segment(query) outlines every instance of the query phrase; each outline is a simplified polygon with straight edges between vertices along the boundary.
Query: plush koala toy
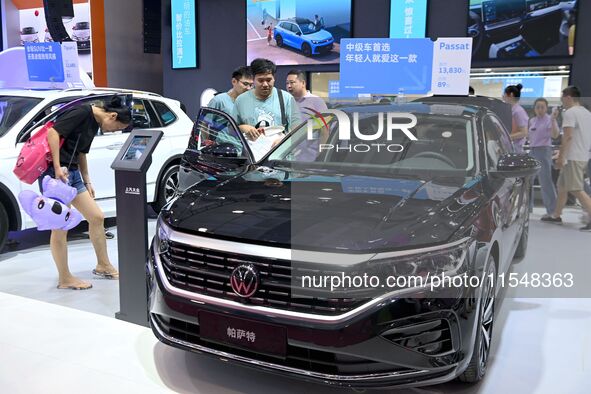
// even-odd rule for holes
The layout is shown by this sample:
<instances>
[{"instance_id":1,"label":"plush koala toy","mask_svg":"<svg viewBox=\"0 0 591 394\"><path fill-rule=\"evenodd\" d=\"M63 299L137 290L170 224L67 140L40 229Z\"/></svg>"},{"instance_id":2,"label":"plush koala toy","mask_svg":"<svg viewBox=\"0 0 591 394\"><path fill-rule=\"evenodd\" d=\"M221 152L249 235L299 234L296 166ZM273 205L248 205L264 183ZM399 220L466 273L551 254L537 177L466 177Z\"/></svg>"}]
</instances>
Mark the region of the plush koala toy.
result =
<instances>
[{"instance_id":1,"label":"plush koala toy","mask_svg":"<svg viewBox=\"0 0 591 394\"><path fill-rule=\"evenodd\" d=\"M35 222L38 230L69 230L77 226L83 218L81 214L75 209L67 206L77 195L76 189L59 180L54 179L49 176L45 176L42 182L44 192L41 196L34 192L29 190L23 191L18 196L20 203L24 210Z\"/></svg>"}]
</instances>

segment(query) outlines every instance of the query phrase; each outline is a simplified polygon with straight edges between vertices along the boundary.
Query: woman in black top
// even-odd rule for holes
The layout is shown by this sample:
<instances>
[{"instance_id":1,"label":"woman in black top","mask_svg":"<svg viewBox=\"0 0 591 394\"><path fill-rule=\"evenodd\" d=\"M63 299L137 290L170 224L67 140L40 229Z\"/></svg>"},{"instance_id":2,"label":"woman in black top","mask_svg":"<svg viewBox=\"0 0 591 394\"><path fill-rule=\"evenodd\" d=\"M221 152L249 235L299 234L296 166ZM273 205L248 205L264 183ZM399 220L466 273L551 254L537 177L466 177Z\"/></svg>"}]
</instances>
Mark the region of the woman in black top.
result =
<instances>
[{"instance_id":1,"label":"woman in black top","mask_svg":"<svg viewBox=\"0 0 591 394\"><path fill-rule=\"evenodd\" d=\"M97 259L97 264L93 272L97 276L110 279L118 279L118 273L108 258L104 226L104 215L94 200L95 193L88 170L86 155L99 128L104 133L125 129L131 121L131 112L129 107L123 105L120 97L114 96L110 102L102 106L80 105L66 111L58 117L53 126L48 132L48 140L53 160L47 173L42 175L40 180L48 174L67 183L77 189L78 193L72 204L89 223L89 234ZM50 244L52 254L59 273L58 288L79 290L92 288L91 284L72 275L68 266L67 239L67 231L59 230L52 230ZM63 136L64 142L60 149L59 142Z\"/></svg>"}]
</instances>

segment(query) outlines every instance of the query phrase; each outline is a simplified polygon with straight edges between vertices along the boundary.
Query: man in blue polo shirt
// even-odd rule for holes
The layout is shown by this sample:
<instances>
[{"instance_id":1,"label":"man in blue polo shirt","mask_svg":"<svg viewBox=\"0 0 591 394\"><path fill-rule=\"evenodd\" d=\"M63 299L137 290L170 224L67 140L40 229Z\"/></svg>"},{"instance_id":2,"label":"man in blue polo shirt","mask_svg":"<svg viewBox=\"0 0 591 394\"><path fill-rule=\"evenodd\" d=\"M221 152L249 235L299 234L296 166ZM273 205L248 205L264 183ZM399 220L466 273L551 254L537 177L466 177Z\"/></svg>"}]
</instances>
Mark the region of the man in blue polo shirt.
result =
<instances>
[{"instance_id":1,"label":"man in blue polo shirt","mask_svg":"<svg viewBox=\"0 0 591 394\"><path fill-rule=\"evenodd\" d=\"M232 114L235 100L242 94L250 90L253 85L253 77L249 67L240 67L233 72L231 81L232 87L229 91L218 94L212 98L208 105L208 107L214 108L222 111L230 115Z\"/></svg>"},{"instance_id":2,"label":"man in blue polo shirt","mask_svg":"<svg viewBox=\"0 0 591 394\"><path fill-rule=\"evenodd\" d=\"M236 99L232 115L239 126L240 130L249 140L254 141L264 133L264 128L271 126L283 126L286 133L301 123L299 108L293 96L287 92L274 87L276 68L275 64L269 60L260 58L252 61L250 67L254 77L254 89L242 94ZM283 112L281 102L283 100Z\"/></svg>"}]
</instances>

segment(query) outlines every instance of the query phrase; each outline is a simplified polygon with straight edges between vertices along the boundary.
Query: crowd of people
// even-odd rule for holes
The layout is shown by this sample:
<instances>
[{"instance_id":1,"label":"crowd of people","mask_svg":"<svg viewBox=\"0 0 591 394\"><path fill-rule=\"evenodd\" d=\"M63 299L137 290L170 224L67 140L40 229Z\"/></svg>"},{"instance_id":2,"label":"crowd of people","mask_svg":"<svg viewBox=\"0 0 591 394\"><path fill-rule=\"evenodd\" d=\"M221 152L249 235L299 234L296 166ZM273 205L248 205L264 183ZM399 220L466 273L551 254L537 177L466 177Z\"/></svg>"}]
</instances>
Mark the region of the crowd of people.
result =
<instances>
[{"instance_id":1,"label":"crowd of people","mask_svg":"<svg viewBox=\"0 0 591 394\"><path fill-rule=\"evenodd\" d=\"M567 203L569 192L577 199L586 213L586 225L580 229L584 231L591 231L591 189L585 182L585 173L591 175L591 112L581 104L581 91L573 85L563 90L561 99L562 109L554 108L550 113L547 99L541 98L535 100L534 109L535 115L531 118L520 104L522 85L513 85L506 87L502 99L512 106L512 123L511 138L517 152L523 152L524 143L529 140L529 154L541 163L541 168L537 176L546 213L541 219L543 222L562 224L561 215ZM552 176L553 166L561 172L555 185ZM556 155L554 152L553 141L561 137L561 142ZM562 125L557 124L560 116L562 120Z\"/></svg>"},{"instance_id":2,"label":"crowd of people","mask_svg":"<svg viewBox=\"0 0 591 394\"><path fill-rule=\"evenodd\" d=\"M271 60L259 58L252 61L250 66L240 67L233 72L231 79L232 87L226 92L215 95L208 106L222 111L231 116L239 126L239 131L250 141L255 141L260 137L265 135L265 129L281 127L283 133L287 133L303 121L308 119L314 112L321 113L327 109L325 102L319 97L311 93L307 88L306 73L300 70L290 70L285 82L286 90L275 87L276 66Z\"/></svg>"}]
</instances>

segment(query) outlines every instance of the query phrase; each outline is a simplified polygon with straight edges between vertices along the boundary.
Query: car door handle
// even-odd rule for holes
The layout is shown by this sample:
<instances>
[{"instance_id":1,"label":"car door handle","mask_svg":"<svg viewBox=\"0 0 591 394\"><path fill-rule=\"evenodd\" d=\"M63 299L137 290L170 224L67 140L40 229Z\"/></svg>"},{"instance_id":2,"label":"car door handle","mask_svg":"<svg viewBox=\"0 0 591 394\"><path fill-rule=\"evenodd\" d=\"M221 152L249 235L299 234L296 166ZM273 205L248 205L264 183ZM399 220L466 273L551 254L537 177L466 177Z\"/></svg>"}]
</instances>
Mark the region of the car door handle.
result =
<instances>
[{"instance_id":1,"label":"car door handle","mask_svg":"<svg viewBox=\"0 0 591 394\"><path fill-rule=\"evenodd\" d=\"M120 150L123 145L123 143L115 143L117 144L113 144L106 147L106 149L113 150Z\"/></svg>"}]
</instances>

